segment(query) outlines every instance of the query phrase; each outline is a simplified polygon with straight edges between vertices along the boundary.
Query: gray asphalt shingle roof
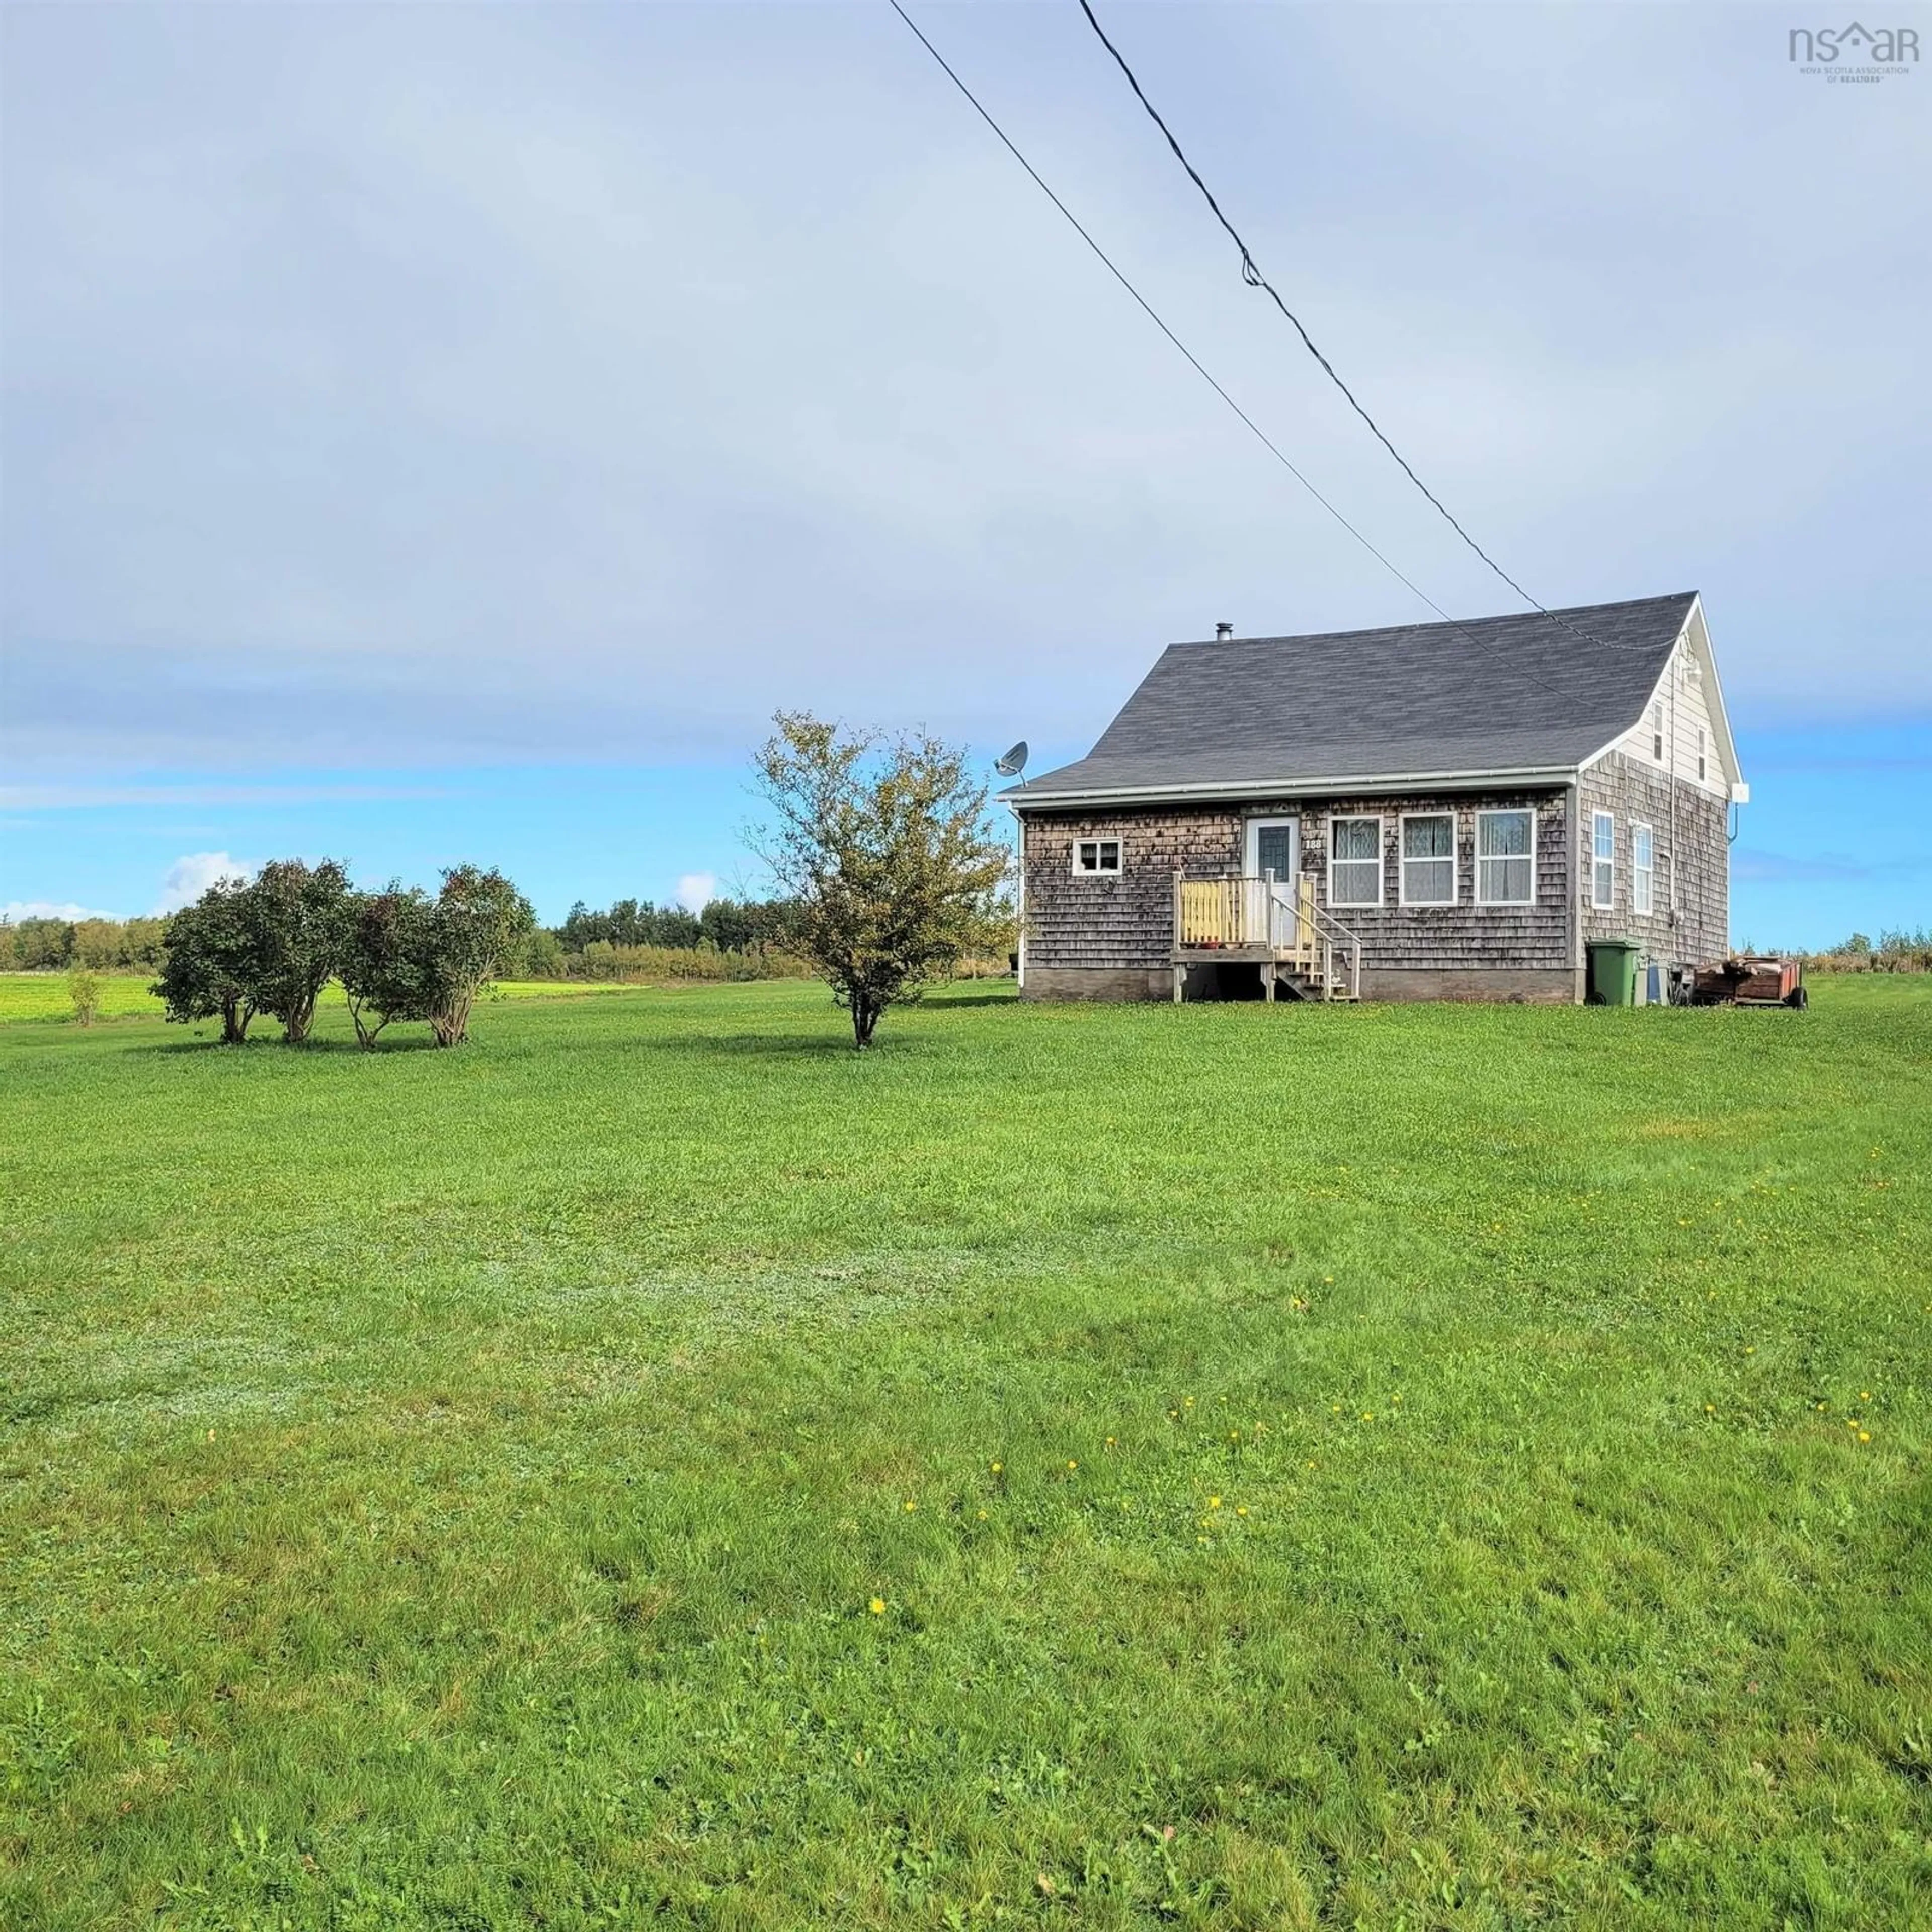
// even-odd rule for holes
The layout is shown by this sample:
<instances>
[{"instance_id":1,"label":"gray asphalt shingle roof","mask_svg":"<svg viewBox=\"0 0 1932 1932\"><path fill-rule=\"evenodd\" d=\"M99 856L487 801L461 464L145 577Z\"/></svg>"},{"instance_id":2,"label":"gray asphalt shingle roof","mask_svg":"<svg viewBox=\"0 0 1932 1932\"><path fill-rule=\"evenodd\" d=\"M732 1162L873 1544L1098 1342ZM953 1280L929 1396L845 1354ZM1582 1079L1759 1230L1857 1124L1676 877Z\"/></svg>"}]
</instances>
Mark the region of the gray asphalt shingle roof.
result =
<instances>
[{"instance_id":1,"label":"gray asphalt shingle roof","mask_svg":"<svg viewBox=\"0 0 1932 1932\"><path fill-rule=\"evenodd\" d=\"M1576 766L1637 722L1692 610L1694 592L1575 608L1557 613L1574 630L1539 613L1316 635L1172 644L1085 758L1030 780L1028 793L1108 793L1144 789Z\"/></svg>"}]
</instances>

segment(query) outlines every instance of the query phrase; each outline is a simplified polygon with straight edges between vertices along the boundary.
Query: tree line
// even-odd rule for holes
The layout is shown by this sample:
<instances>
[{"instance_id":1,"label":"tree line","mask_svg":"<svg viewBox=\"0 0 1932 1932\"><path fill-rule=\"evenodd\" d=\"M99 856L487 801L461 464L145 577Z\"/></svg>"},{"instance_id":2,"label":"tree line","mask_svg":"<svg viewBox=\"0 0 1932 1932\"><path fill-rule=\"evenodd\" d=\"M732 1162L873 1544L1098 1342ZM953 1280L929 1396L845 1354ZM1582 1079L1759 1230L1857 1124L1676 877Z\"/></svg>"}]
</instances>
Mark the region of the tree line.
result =
<instances>
[{"instance_id":1,"label":"tree line","mask_svg":"<svg viewBox=\"0 0 1932 1932\"><path fill-rule=\"evenodd\" d=\"M436 894L394 883L380 891L357 891L340 862L284 860L266 865L252 880L223 880L166 922L163 964L154 987L171 1022L220 1019L224 1042L240 1043L258 1016L280 1022L285 1041L297 1044L308 1038L321 991L332 978L342 984L358 1042L367 1048L396 1022L427 1022L439 1047L466 1040L473 1001L536 923L530 905L501 873L464 865L444 872Z\"/></svg>"},{"instance_id":2,"label":"tree line","mask_svg":"<svg viewBox=\"0 0 1932 1932\"><path fill-rule=\"evenodd\" d=\"M534 926L517 940L500 966L506 976L544 979L581 974L596 977L628 970L630 956L645 951L694 955L713 954L742 967L745 976L764 976L766 969L779 968L788 908L783 902L722 898L712 899L698 913L634 899L620 899L606 910L590 909L579 901L561 926ZM164 915L127 920L33 918L0 924L0 970L61 971L77 968L110 974L159 968L164 960L169 918Z\"/></svg>"}]
</instances>

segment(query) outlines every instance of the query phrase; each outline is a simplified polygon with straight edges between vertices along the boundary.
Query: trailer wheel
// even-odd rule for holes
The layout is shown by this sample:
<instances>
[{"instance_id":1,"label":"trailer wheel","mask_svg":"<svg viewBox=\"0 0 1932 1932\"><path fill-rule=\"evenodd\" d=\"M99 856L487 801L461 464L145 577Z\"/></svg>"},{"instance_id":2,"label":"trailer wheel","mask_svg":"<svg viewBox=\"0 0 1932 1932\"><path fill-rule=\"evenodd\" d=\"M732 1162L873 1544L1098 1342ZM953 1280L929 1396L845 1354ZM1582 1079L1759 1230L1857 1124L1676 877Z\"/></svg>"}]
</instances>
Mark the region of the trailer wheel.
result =
<instances>
[{"instance_id":1,"label":"trailer wheel","mask_svg":"<svg viewBox=\"0 0 1932 1932\"><path fill-rule=\"evenodd\" d=\"M1787 1006L1795 1010L1805 1010L1808 1005L1808 995L1806 988L1801 985L1792 991L1786 998L1784 1003Z\"/></svg>"}]
</instances>

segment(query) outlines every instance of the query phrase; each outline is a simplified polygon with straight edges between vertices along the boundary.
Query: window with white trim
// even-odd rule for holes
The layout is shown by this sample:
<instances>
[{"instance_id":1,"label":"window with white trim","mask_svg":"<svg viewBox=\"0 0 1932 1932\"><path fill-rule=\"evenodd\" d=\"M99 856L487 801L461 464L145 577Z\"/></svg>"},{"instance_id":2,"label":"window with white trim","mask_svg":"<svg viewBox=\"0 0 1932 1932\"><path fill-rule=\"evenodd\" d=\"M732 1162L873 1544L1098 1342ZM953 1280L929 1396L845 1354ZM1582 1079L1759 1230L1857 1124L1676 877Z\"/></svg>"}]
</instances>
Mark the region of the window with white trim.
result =
<instances>
[{"instance_id":1,"label":"window with white trim","mask_svg":"<svg viewBox=\"0 0 1932 1932\"><path fill-rule=\"evenodd\" d=\"M1379 906L1382 896L1382 820L1378 817L1351 817L1330 819L1328 898L1331 908L1364 908Z\"/></svg>"},{"instance_id":2,"label":"window with white trim","mask_svg":"<svg viewBox=\"0 0 1932 1932\"><path fill-rule=\"evenodd\" d=\"M1705 782L1707 778L1707 735L1706 728L1700 726L1697 734L1696 773L1699 782Z\"/></svg>"},{"instance_id":3,"label":"window with white trim","mask_svg":"<svg viewBox=\"0 0 1932 1932\"><path fill-rule=\"evenodd\" d=\"M1661 764L1665 760L1665 717L1664 701L1660 699L1653 703L1651 712L1652 754L1654 761Z\"/></svg>"},{"instance_id":4,"label":"window with white trim","mask_svg":"<svg viewBox=\"0 0 1932 1932\"><path fill-rule=\"evenodd\" d=\"M1652 827L1646 824L1634 823L1631 826L1631 864L1632 910L1637 914L1650 915L1654 908L1654 842Z\"/></svg>"},{"instance_id":5,"label":"window with white trim","mask_svg":"<svg viewBox=\"0 0 1932 1932\"><path fill-rule=\"evenodd\" d=\"M1454 905L1456 899L1454 815L1444 813L1404 814L1401 820L1400 903L1406 906Z\"/></svg>"},{"instance_id":6,"label":"window with white trim","mask_svg":"<svg viewBox=\"0 0 1932 1932\"><path fill-rule=\"evenodd\" d=\"M1477 814L1477 860L1476 894L1478 904L1490 905L1529 904L1534 902L1534 812L1528 808L1481 811Z\"/></svg>"},{"instance_id":7,"label":"window with white trim","mask_svg":"<svg viewBox=\"0 0 1932 1932\"><path fill-rule=\"evenodd\" d=\"M1597 812L1592 814L1591 903L1594 909L1610 910L1614 904L1615 837L1613 815L1607 812Z\"/></svg>"},{"instance_id":8,"label":"window with white trim","mask_svg":"<svg viewBox=\"0 0 1932 1932\"><path fill-rule=\"evenodd\" d=\"M1120 842L1116 838L1076 840L1073 850L1073 871L1076 876L1100 876L1118 875L1122 871Z\"/></svg>"}]
</instances>

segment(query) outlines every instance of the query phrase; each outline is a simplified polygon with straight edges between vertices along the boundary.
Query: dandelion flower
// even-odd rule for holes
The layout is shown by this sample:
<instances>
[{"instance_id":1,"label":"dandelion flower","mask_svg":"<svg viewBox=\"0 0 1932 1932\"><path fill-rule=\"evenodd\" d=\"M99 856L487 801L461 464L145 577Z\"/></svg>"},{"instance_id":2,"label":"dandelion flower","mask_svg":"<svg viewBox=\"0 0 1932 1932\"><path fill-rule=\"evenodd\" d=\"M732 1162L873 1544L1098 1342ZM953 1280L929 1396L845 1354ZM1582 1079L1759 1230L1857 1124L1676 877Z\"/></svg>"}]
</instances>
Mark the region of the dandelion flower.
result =
<instances>
[{"instance_id":1,"label":"dandelion flower","mask_svg":"<svg viewBox=\"0 0 1932 1932\"><path fill-rule=\"evenodd\" d=\"M988 1513L985 1508L980 1508L976 1514L978 1520L985 1521L988 1520Z\"/></svg>"},{"instance_id":2,"label":"dandelion flower","mask_svg":"<svg viewBox=\"0 0 1932 1932\"><path fill-rule=\"evenodd\" d=\"M1858 1432L1858 1441L1862 1443L1868 1443L1871 1439L1869 1432L1862 1430Z\"/></svg>"},{"instance_id":3,"label":"dandelion flower","mask_svg":"<svg viewBox=\"0 0 1932 1932\"><path fill-rule=\"evenodd\" d=\"M994 1460L991 1464L991 1472L996 1476L1003 1472L1004 1465L1002 1461Z\"/></svg>"},{"instance_id":4,"label":"dandelion flower","mask_svg":"<svg viewBox=\"0 0 1932 1932\"><path fill-rule=\"evenodd\" d=\"M1072 1459L1069 1459L1066 1466L1069 1471L1073 1471L1077 1469L1078 1466L1077 1460Z\"/></svg>"},{"instance_id":5,"label":"dandelion flower","mask_svg":"<svg viewBox=\"0 0 1932 1932\"><path fill-rule=\"evenodd\" d=\"M1117 1438L1112 1436L1109 1436L1106 1439L1106 1448L1112 1448L1116 1446Z\"/></svg>"},{"instance_id":6,"label":"dandelion flower","mask_svg":"<svg viewBox=\"0 0 1932 1932\"><path fill-rule=\"evenodd\" d=\"M1208 1500L1208 1507L1210 1510L1217 1510L1222 1508L1222 1498L1219 1496L1212 1496Z\"/></svg>"},{"instance_id":7,"label":"dandelion flower","mask_svg":"<svg viewBox=\"0 0 1932 1932\"><path fill-rule=\"evenodd\" d=\"M916 1500L908 1499L903 1504L904 1511L908 1514L914 1513L916 1508Z\"/></svg>"},{"instance_id":8,"label":"dandelion flower","mask_svg":"<svg viewBox=\"0 0 1932 1932\"><path fill-rule=\"evenodd\" d=\"M1868 1390L1861 1391L1860 1400L1864 1402L1870 1402L1872 1399L1871 1391Z\"/></svg>"},{"instance_id":9,"label":"dandelion flower","mask_svg":"<svg viewBox=\"0 0 1932 1932\"><path fill-rule=\"evenodd\" d=\"M868 1606L870 1613L875 1616L883 1616L886 1607L885 1601L881 1598L874 1596L870 1601Z\"/></svg>"},{"instance_id":10,"label":"dandelion flower","mask_svg":"<svg viewBox=\"0 0 1932 1932\"><path fill-rule=\"evenodd\" d=\"M1372 1412L1365 1412L1362 1414L1361 1420L1365 1422L1372 1422L1374 1418Z\"/></svg>"},{"instance_id":11,"label":"dandelion flower","mask_svg":"<svg viewBox=\"0 0 1932 1932\"><path fill-rule=\"evenodd\" d=\"M1244 1505L1237 1506L1235 1513L1238 1516L1245 1517L1248 1515L1249 1512L1246 1506Z\"/></svg>"}]
</instances>

